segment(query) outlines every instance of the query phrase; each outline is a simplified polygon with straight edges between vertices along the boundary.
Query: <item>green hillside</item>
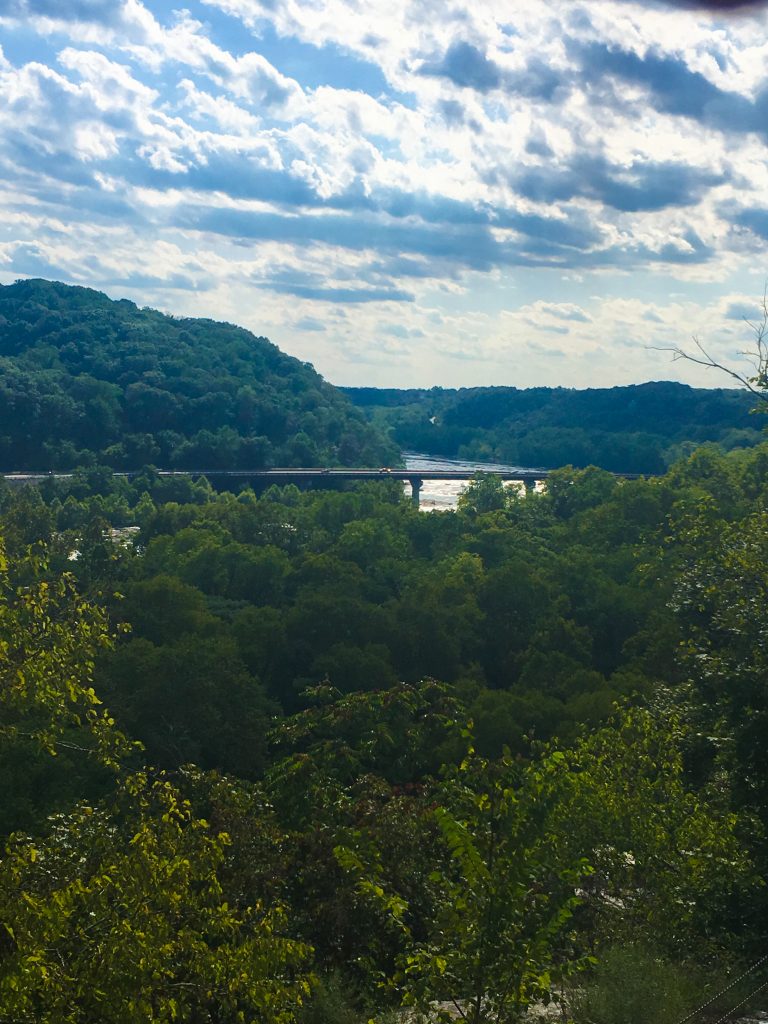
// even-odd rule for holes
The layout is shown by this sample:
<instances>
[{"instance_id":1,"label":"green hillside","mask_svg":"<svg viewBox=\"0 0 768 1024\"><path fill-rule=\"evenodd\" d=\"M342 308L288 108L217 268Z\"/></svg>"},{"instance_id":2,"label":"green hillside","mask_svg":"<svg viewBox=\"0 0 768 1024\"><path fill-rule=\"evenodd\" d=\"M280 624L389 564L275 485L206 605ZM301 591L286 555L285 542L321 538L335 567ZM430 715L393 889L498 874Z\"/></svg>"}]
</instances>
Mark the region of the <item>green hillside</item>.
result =
<instances>
[{"instance_id":1,"label":"green hillside","mask_svg":"<svg viewBox=\"0 0 768 1024\"><path fill-rule=\"evenodd\" d=\"M247 468L275 465L339 465L388 463L397 456L394 449L335 388L323 381L311 366L282 353L275 345L236 326L204 319L174 318L125 300L114 301L94 290L41 280L24 280L0 289L0 469L56 469L97 462L127 470L147 464L190 469Z\"/></svg>"},{"instance_id":2,"label":"green hillside","mask_svg":"<svg viewBox=\"0 0 768 1024\"><path fill-rule=\"evenodd\" d=\"M442 457L497 461L529 466L555 467L567 464L583 467L592 464L617 472L661 472L682 455L690 443L717 442L724 450L755 445L762 439L764 420L751 414L756 399L744 391L729 389L698 389L672 382L654 382L633 386L583 390L541 387L525 389L510 387L409 389L345 388L346 395L367 413L372 422L390 430L393 439L403 448Z\"/></svg>"}]
</instances>

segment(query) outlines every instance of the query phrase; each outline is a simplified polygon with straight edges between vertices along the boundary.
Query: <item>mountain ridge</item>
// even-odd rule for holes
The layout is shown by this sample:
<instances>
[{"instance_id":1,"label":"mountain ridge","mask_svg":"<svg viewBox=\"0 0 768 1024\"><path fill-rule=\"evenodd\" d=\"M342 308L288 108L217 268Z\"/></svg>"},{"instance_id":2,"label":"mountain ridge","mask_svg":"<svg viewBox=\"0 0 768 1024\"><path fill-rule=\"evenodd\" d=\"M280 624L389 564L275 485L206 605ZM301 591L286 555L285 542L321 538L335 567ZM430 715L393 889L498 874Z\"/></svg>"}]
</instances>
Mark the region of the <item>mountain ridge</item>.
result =
<instances>
[{"instance_id":1,"label":"mountain ridge","mask_svg":"<svg viewBox=\"0 0 768 1024\"><path fill-rule=\"evenodd\" d=\"M273 465L350 465L362 462L383 463L398 457L394 448L342 394L307 364L286 354L268 340L238 326L209 319L177 318L122 299L116 301L93 289L35 278L0 287L0 468L32 467L52 470L96 462L118 469L135 469L147 464L162 464L172 468L256 468Z\"/></svg>"}]
</instances>

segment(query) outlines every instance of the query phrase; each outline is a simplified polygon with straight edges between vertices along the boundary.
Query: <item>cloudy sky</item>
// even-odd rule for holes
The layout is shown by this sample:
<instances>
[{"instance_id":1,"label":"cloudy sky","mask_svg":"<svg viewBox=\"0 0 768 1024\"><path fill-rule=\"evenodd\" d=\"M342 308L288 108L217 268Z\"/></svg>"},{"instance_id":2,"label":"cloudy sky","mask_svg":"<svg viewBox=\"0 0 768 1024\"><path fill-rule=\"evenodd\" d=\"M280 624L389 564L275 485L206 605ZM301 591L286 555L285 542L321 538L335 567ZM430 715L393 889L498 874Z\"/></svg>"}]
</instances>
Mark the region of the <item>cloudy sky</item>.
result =
<instances>
[{"instance_id":1,"label":"cloudy sky","mask_svg":"<svg viewBox=\"0 0 768 1024\"><path fill-rule=\"evenodd\" d=\"M312 364L333 383L402 386L498 384L594 386L664 378L719 385L725 383L648 348L686 342L694 333L722 359L733 360L750 338L743 317L752 315L768 276L768 17L762 13L730 17L630 0L185 0L0 0L0 284L35 275L82 284L182 315L203 315L241 323Z\"/></svg>"}]
</instances>

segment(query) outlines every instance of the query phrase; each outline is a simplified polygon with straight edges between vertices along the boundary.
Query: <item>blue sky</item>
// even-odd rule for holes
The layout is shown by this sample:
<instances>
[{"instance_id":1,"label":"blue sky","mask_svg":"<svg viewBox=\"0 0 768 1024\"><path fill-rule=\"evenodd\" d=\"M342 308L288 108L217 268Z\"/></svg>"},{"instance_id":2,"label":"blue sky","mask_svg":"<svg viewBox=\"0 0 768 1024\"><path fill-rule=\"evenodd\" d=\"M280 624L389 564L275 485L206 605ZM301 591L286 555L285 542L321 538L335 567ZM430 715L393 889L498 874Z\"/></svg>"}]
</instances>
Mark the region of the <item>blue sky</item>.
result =
<instances>
[{"instance_id":1,"label":"blue sky","mask_svg":"<svg viewBox=\"0 0 768 1024\"><path fill-rule=\"evenodd\" d=\"M241 323L307 361L334 383L406 386L502 384L596 386L665 378L716 385L727 383L651 349L699 338L719 358L734 363L750 338L743 317L752 315L768 276L768 22L763 6L734 17L650 0L333 0L191 0L180 6L151 0L0 0L0 284L35 275L87 285L180 315L201 315Z\"/></svg>"}]
</instances>

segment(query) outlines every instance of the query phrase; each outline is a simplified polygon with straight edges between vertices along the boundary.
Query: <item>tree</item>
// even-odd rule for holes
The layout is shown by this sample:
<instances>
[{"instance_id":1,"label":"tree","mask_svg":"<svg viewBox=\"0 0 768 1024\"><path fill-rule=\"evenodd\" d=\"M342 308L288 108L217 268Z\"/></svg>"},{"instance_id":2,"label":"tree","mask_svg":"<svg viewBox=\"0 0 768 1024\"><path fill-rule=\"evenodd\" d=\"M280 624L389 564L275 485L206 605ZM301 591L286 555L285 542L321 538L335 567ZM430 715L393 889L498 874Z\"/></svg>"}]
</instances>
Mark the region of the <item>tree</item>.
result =
<instances>
[{"instance_id":1,"label":"tree","mask_svg":"<svg viewBox=\"0 0 768 1024\"><path fill-rule=\"evenodd\" d=\"M575 469L571 466L566 466L550 473L547 479L546 497L556 517L563 519L568 519L581 512L598 506L610 499L617 484L616 479L609 473L594 466L589 466L584 470Z\"/></svg>"},{"instance_id":2,"label":"tree","mask_svg":"<svg viewBox=\"0 0 768 1024\"><path fill-rule=\"evenodd\" d=\"M192 763L205 770L214 769L244 778L258 778L265 766L265 736L276 709L268 700L259 681L248 673L231 637L214 635L200 636L189 633L181 636L173 642L154 644L140 637L119 645L117 650L99 663L99 678L104 694L121 722L144 744L147 756L153 765L170 770Z\"/></svg>"},{"instance_id":3,"label":"tree","mask_svg":"<svg viewBox=\"0 0 768 1024\"><path fill-rule=\"evenodd\" d=\"M4 926L0 948L0 1023L5 1024L151 1024L213 1021L230 1024L253 1018L273 1024L288 1024L310 992L305 970L309 950L286 935L286 916L283 907L229 905L218 878L228 841L225 834L213 834L205 821L197 818L168 779L141 774L124 776L113 804L99 808L84 805L53 819L51 831L40 840L12 836L0 866L0 918Z\"/></svg>"},{"instance_id":4,"label":"tree","mask_svg":"<svg viewBox=\"0 0 768 1024\"><path fill-rule=\"evenodd\" d=\"M0 550L0 707L4 732L30 731L52 755L61 743L79 742L114 773L113 793L97 806L84 803L51 819L47 833L36 838L15 834L8 839L0 865L0 1024L167 1024L178 1021L235 1023L255 1018L268 1024L290 1024L309 991L308 950L288 934L284 907L228 899L219 877L229 839L196 816L173 782L161 773L130 770L124 757L135 750L117 731L113 719L102 708L91 683L96 652L112 644L104 613L78 596L71 577L48 579L44 560L30 557L10 567Z\"/></svg>"},{"instance_id":5,"label":"tree","mask_svg":"<svg viewBox=\"0 0 768 1024\"><path fill-rule=\"evenodd\" d=\"M685 772L684 755L690 751L692 730L669 708L655 712L636 708L619 712L610 723L564 751L565 764L573 783L557 812L558 846L589 859L595 870L584 886L584 901L578 912L581 942L597 953L614 942L641 943L684 961L692 954L702 958L735 949L753 929L744 927L752 903L762 904L763 883L740 833L749 822L739 821L718 789L696 792Z\"/></svg>"},{"instance_id":6,"label":"tree","mask_svg":"<svg viewBox=\"0 0 768 1024\"><path fill-rule=\"evenodd\" d=\"M116 730L114 721L104 709L91 684L95 660L98 653L113 646L104 611L79 597L71 573L49 579L44 552L30 553L9 563L0 539L0 734L28 733L52 753L66 730L86 730L86 743L91 744L105 763L114 766L129 747L123 736Z\"/></svg>"},{"instance_id":7,"label":"tree","mask_svg":"<svg viewBox=\"0 0 768 1024\"><path fill-rule=\"evenodd\" d=\"M516 1021L534 1000L549 1001L555 983L587 964L563 955L562 939L580 899L577 893L592 870L585 858L561 847L554 826L563 795L570 782L562 754L556 753L527 766L506 757L492 763L471 755L445 784L435 815L451 864L437 882L439 904L431 933L404 956L400 978L405 1001L425 1010L434 1003L449 1003L453 1010L440 1015L447 1021L457 1014L469 1024L499 1024Z\"/></svg>"},{"instance_id":8,"label":"tree","mask_svg":"<svg viewBox=\"0 0 768 1024\"><path fill-rule=\"evenodd\" d=\"M478 473L463 490L458 499L457 508L461 511L479 513L501 510L506 507L508 497L501 477L495 474Z\"/></svg>"},{"instance_id":9,"label":"tree","mask_svg":"<svg viewBox=\"0 0 768 1024\"><path fill-rule=\"evenodd\" d=\"M703 748L700 753L728 771L738 804L755 810L768 826L768 651L766 647L768 592L768 513L760 509L733 523L725 522L705 505L700 512L679 523L675 538L679 571L672 599L673 608L682 628L681 662L688 675L695 712L709 738L709 753Z\"/></svg>"},{"instance_id":10,"label":"tree","mask_svg":"<svg viewBox=\"0 0 768 1024\"><path fill-rule=\"evenodd\" d=\"M326 968L342 969L371 998L381 1001L383 981L393 975L397 958L405 954L407 936L424 934L425 920L434 917L434 886L427 877L439 864L434 806L435 776L447 750L457 744L462 749L462 709L446 686L428 680L415 686L401 685L385 691L344 695L325 685L310 692L311 707L279 724L273 733L275 760L266 777L266 791L280 824L289 834L284 846L289 863L286 873L297 920Z\"/></svg>"},{"instance_id":11,"label":"tree","mask_svg":"<svg viewBox=\"0 0 768 1024\"><path fill-rule=\"evenodd\" d=\"M478 757L470 749L459 766L445 770L443 780L427 790L423 835L430 819L438 834L427 843L432 866L425 875L422 864L420 890L429 894L428 912L412 913L413 887L402 884L417 862L395 874L383 853L387 838L375 840L367 822L331 833L341 838L335 856L357 888L359 902L373 921L374 909L403 947L390 983L405 1003L435 1019L461 1018L470 1024L504 1024L519 1021L531 1002L554 998L614 942L646 944L680 961L729 954L741 939L739 909L758 898L764 884L741 840L738 819L718 801L690 791L683 768L684 732L677 719L636 710L617 715L611 724L567 749L540 746L527 761L504 754L494 762ZM316 763L304 758L282 775L306 798ZM348 814L371 798L371 787L346 791ZM327 808L343 791L326 784L321 788ZM471 742L471 730L463 729L464 740ZM364 697L346 698L360 705ZM348 711L340 716L347 729Z\"/></svg>"}]
</instances>

